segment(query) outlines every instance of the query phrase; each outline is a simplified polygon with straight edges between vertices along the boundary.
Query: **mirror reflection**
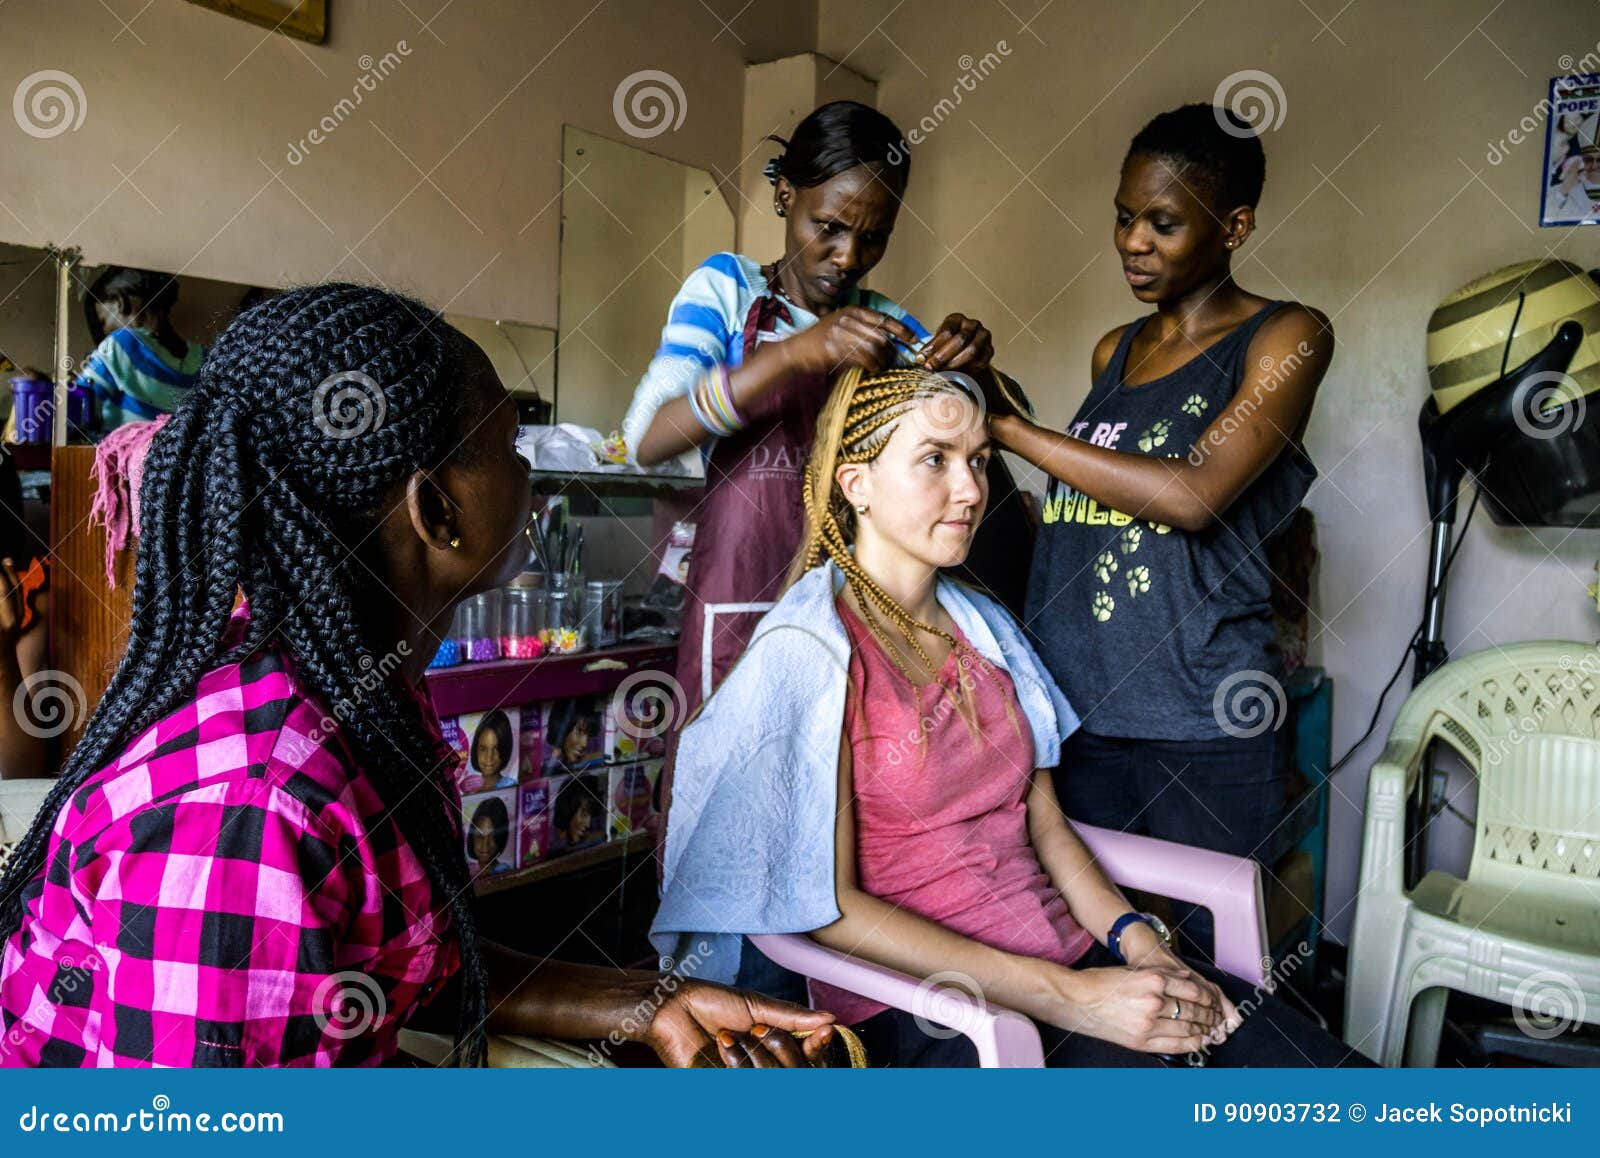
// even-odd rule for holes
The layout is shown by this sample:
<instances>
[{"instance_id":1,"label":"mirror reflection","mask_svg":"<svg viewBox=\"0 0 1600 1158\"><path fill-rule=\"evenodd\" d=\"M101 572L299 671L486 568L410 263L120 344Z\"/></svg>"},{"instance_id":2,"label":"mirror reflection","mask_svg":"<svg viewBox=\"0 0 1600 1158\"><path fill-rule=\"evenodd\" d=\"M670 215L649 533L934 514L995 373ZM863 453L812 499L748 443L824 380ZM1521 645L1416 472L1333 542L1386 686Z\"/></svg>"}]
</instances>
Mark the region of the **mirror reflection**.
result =
<instances>
[{"instance_id":1,"label":"mirror reflection","mask_svg":"<svg viewBox=\"0 0 1600 1158\"><path fill-rule=\"evenodd\" d=\"M618 428L637 384L659 343L665 308L685 279L710 254L734 248L734 217L710 173L568 125L564 127L562 221L558 328L560 339L556 420L592 427L603 435Z\"/></svg>"}]
</instances>

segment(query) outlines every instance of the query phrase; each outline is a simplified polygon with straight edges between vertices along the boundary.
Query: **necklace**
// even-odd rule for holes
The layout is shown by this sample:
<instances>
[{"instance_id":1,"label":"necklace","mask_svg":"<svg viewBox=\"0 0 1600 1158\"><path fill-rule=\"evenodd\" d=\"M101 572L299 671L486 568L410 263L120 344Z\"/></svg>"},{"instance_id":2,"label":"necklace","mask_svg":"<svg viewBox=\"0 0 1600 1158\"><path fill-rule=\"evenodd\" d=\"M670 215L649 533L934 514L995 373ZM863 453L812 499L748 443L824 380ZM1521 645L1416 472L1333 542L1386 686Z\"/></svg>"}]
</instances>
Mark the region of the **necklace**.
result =
<instances>
[{"instance_id":1,"label":"necklace","mask_svg":"<svg viewBox=\"0 0 1600 1158\"><path fill-rule=\"evenodd\" d=\"M805 309L810 312L803 304L789 295L782 285L779 279L779 262L775 261L762 269L767 279L768 288L777 296L796 308Z\"/></svg>"}]
</instances>

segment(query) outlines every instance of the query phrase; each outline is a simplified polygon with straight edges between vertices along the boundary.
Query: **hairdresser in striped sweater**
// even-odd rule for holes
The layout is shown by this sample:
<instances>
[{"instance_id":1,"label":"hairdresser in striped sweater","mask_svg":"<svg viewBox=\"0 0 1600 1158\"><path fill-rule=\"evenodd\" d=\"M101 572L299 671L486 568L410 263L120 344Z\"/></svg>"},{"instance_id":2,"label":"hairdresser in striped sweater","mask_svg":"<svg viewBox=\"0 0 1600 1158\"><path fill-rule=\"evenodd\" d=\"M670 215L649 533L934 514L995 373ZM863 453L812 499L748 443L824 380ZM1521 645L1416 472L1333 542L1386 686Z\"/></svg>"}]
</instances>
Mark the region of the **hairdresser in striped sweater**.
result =
<instances>
[{"instance_id":1,"label":"hairdresser in striped sweater","mask_svg":"<svg viewBox=\"0 0 1600 1158\"><path fill-rule=\"evenodd\" d=\"M676 671L691 712L716 686L742 652L760 616L774 601L803 534L801 471L832 376L851 366L868 370L919 363L932 369L977 370L989 365L991 336L980 322L956 313L945 318L934 335L898 304L860 284L884 256L906 186L910 163L900 131L884 114L857 102L839 101L820 106L802 120L765 170L774 187L774 210L785 222L785 253L767 266L735 253L716 253L691 274L672 303L660 346L637 389L622 428L636 462L647 467L698 448L706 463L707 495L696 511L697 528ZM670 762L662 783L663 811L670 800Z\"/></svg>"}]
</instances>

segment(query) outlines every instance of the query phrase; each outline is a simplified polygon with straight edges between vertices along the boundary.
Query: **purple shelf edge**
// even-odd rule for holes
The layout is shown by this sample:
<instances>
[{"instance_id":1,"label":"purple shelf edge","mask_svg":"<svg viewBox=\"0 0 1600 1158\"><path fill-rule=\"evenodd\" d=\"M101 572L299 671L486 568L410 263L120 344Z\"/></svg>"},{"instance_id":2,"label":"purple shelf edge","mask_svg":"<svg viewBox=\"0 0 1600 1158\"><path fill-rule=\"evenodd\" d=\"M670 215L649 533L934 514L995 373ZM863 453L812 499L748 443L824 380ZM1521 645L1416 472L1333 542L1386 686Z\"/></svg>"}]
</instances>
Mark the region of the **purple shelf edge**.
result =
<instances>
[{"instance_id":1,"label":"purple shelf edge","mask_svg":"<svg viewBox=\"0 0 1600 1158\"><path fill-rule=\"evenodd\" d=\"M640 671L672 672L676 662L676 645L648 645L629 646L557 656L472 663L427 671L426 680L437 713L447 716L566 697L613 691L627 676Z\"/></svg>"}]
</instances>

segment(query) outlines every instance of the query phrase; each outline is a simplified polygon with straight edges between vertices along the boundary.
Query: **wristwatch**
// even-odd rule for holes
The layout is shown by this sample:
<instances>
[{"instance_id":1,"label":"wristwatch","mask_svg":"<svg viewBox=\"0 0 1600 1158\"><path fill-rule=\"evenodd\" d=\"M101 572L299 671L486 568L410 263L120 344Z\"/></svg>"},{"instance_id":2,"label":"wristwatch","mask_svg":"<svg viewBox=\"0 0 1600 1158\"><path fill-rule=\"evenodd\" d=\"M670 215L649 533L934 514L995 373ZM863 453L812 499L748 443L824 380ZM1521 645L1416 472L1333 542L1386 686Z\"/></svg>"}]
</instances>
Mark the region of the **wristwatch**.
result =
<instances>
[{"instance_id":1,"label":"wristwatch","mask_svg":"<svg viewBox=\"0 0 1600 1158\"><path fill-rule=\"evenodd\" d=\"M1117 919L1113 924L1107 936L1106 944L1108 949L1121 964L1127 963L1120 949L1121 934L1133 923L1142 922L1150 926L1164 946L1170 946L1172 940L1170 930L1158 917L1148 913L1130 911Z\"/></svg>"}]
</instances>

